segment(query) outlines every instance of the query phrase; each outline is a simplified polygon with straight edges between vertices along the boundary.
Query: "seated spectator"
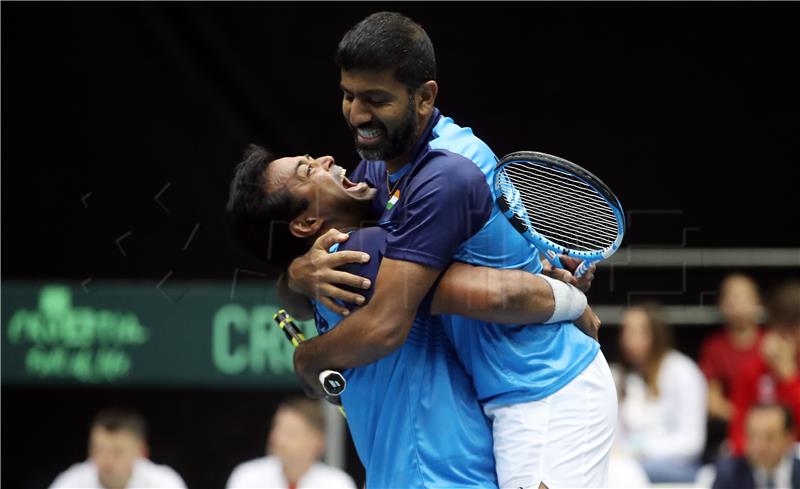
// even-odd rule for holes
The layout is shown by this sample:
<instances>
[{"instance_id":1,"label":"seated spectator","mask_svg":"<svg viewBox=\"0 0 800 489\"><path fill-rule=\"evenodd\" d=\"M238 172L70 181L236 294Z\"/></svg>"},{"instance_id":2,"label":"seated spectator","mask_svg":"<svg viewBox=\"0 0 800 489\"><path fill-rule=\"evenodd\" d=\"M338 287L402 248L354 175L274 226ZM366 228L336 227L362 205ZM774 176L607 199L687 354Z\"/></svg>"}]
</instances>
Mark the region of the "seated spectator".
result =
<instances>
[{"instance_id":1,"label":"seated spectator","mask_svg":"<svg viewBox=\"0 0 800 489\"><path fill-rule=\"evenodd\" d=\"M622 448L639 460L652 483L692 482L699 467L700 457L705 441L706 415L706 386L704 377L693 361L672 348L670 332L656 305L642 305L629 308L623 316L620 344L627 370L622 379L618 437Z\"/></svg>"},{"instance_id":2,"label":"seated spectator","mask_svg":"<svg viewBox=\"0 0 800 489\"><path fill-rule=\"evenodd\" d=\"M741 367L759 355L763 333L759 325L763 314L761 299L757 285L751 278L742 274L733 274L726 277L720 286L719 301L719 310L724 322L724 329L704 341L701 350L699 364L708 382L708 440L706 456L708 460L716 458L718 448L727 436L730 422L733 415L733 405L730 399L732 383L739 377Z\"/></svg>"},{"instance_id":3,"label":"seated spectator","mask_svg":"<svg viewBox=\"0 0 800 489\"><path fill-rule=\"evenodd\" d=\"M74 465L57 477L50 489L62 488L103 489L148 488L186 488L185 483L173 469L164 465L157 465L147 459L146 425L142 417L134 412L118 409L108 409L97 414L92 423L89 439L89 459L85 462Z\"/></svg>"},{"instance_id":4,"label":"seated spectator","mask_svg":"<svg viewBox=\"0 0 800 489\"><path fill-rule=\"evenodd\" d=\"M730 431L730 437L733 443L735 456L745 454L745 417L750 408L757 403L772 402L780 402L789 408L796 419L800 418L800 281L792 281L781 286L772 294L767 304L768 321L770 328L763 339L759 355L743 365L737 380L732 384L731 397L734 408ZM800 440L800 431L796 430L796 438Z\"/></svg>"},{"instance_id":5,"label":"seated spectator","mask_svg":"<svg viewBox=\"0 0 800 489\"><path fill-rule=\"evenodd\" d=\"M272 421L272 425L267 444L267 456L242 463L233 470L227 482L227 489L262 488L287 488L292 489L315 488L328 488L355 489L355 484L351 477L341 470L327 466L318 462L325 449L325 423L320 402L302 398L290 398L280 405Z\"/></svg>"},{"instance_id":6,"label":"seated spectator","mask_svg":"<svg viewBox=\"0 0 800 489\"><path fill-rule=\"evenodd\" d=\"M800 461L793 450L795 425L791 411L785 406L777 404L757 404L751 408L746 418L746 457L735 457L724 460L718 464L713 485L713 489L766 489L787 488L800 489Z\"/></svg>"}]
</instances>

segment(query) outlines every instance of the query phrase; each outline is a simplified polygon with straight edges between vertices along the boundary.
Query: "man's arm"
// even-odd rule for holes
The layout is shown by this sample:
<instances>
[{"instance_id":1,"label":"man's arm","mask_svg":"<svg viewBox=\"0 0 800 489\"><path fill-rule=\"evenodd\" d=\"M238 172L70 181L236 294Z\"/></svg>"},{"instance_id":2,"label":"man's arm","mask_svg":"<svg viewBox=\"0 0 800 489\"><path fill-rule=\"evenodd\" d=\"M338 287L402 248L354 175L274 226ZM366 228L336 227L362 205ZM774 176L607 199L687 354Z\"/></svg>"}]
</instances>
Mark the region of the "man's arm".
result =
<instances>
[{"instance_id":1,"label":"man's arm","mask_svg":"<svg viewBox=\"0 0 800 489\"><path fill-rule=\"evenodd\" d=\"M308 320L313 318L313 308L310 300L305 295L290 289L288 283L288 275L285 270L278 278L277 287L277 294L280 302L289 313L297 319L304 320Z\"/></svg>"},{"instance_id":2,"label":"man's arm","mask_svg":"<svg viewBox=\"0 0 800 489\"><path fill-rule=\"evenodd\" d=\"M600 321L587 305L584 295L574 287L564 284L553 284L541 276L518 270L502 270L454 262L446 270L435 291L431 307L431 314L453 314L494 323L525 324L539 325L547 322L572 321L587 335L597 338ZM561 285L561 293L555 294L553 286Z\"/></svg>"},{"instance_id":3,"label":"man's arm","mask_svg":"<svg viewBox=\"0 0 800 489\"><path fill-rule=\"evenodd\" d=\"M420 303L441 271L411 262L384 258L380 266L376 280L374 296L368 304L341 321L337 327L327 333L300 344L294 354L295 372L303 381L307 394L318 397L323 394L316 378L319 372L325 369L348 369L373 362L391 353L403 344L414 320Z\"/></svg>"}]
</instances>

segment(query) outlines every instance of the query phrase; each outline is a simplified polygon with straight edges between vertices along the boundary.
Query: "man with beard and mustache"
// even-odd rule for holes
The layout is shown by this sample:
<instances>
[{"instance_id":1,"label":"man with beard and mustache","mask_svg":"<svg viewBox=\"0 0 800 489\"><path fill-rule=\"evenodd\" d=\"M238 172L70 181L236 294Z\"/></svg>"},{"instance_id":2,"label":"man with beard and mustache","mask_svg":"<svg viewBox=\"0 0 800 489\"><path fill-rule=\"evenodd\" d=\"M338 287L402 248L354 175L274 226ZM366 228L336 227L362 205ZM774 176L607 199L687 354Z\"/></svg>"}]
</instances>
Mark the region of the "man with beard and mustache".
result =
<instances>
[{"instance_id":1,"label":"man with beard and mustache","mask_svg":"<svg viewBox=\"0 0 800 489\"><path fill-rule=\"evenodd\" d=\"M389 11L368 16L343 36L336 54L341 70L342 112L354 133L357 150L364 159L353 173L354 182L364 182L378 190L372 209L380 227L389 231L371 300L328 333L303 344L295 351L295 369L309 395L322 396L316 377L324 368L347 369L371 363L392 353L404 344L423 299L452 260L483 266L541 272L542 264L535 249L514 230L492 199L493 171L498 159L484 142L440 113L434 104L438 91L433 45L423 29L407 17ZM558 486L602 486L606 484L608 459L616 418L616 394L608 366L596 342L568 322L538 327L510 328L498 324L466 320L459 316L443 316L445 332L473 381L480 402L493 424L494 448L500 485L517 487ZM319 241L307 254L293 261L288 270L288 288L312 297L328 309L346 314L345 308L332 299L358 303L353 294L331 284L359 285L360 281L332 269L342 262L326 249L341 237ZM565 277L587 290L593 277L593 268L579 283L565 271Z\"/></svg>"},{"instance_id":2,"label":"man with beard and mustache","mask_svg":"<svg viewBox=\"0 0 800 489\"><path fill-rule=\"evenodd\" d=\"M590 329L596 319L579 289L551 279L516 270L501 270L455 262L449 265L426 304L420 307L404 344L392 353L366 365L341 371L348 385L339 398L346 411L349 430L367 476L367 487L473 487L483 489L496 486L491 428L481 409L471 380L457 357L439 314L462 314L469 317L498 319L500 297L511 302L501 313L514 323L554 323L573 318ZM365 252L371 256L369 262L346 266L343 270L375 280L386 247L387 231L379 226L366 226L375 190L362 183L357 185L344 178L344 169L336 165L331 155L313 158L308 155L278 158L266 149L251 144L235 171L226 208L230 229L240 244L257 258L278 265L301 255L315 239L334 228L348 232L350 238L338 248L346 253ZM320 304L315 304L315 325L321 336L333 332L343 318ZM554 289L570 290L568 303L556 303ZM492 284L505 283L502 295ZM374 287L364 292L368 299Z\"/></svg>"}]
</instances>

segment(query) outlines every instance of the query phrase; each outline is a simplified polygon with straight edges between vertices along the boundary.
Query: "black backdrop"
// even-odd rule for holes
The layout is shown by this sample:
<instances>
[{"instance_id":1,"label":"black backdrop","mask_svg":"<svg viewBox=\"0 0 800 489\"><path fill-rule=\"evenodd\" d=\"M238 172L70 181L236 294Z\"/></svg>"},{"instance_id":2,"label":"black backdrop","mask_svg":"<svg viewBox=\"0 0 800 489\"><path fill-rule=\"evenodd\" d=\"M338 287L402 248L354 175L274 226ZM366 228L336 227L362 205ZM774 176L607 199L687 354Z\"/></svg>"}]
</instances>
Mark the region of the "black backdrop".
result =
<instances>
[{"instance_id":1,"label":"black backdrop","mask_svg":"<svg viewBox=\"0 0 800 489\"><path fill-rule=\"evenodd\" d=\"M336 43L349 26L376 10L399 10L425 26L437 49L440 90L438 106L462 125L469 125L500 154L526 148L565 156L596 171L620 196L627 210L646 213L631 227L627 243L708 246L797 246L800 240L796 186L798 151L797 5L755 3L440 3L242 3L2 3L2 279L61 279L72 283L105 278L158 282L171 270L171 279L230 279L235 269L264 269L236 249L224 229L223 210L232 169L247 142L260 142L285 153L332 154L348 168L357 161L339 106L338 73L332 61ZM280 393L205 391L40 390L3 387L2 474L4 487L40 487L83 454L86 426L94 408L108 402L129 402L143 410L155 426L154 458L174 465L193 487L220 487L234 463L261 451L267 420ZM242 437L242 425L251 427L250 437ZM684 242L684 227L694 228Z\"/></svg>"}]
</instances>

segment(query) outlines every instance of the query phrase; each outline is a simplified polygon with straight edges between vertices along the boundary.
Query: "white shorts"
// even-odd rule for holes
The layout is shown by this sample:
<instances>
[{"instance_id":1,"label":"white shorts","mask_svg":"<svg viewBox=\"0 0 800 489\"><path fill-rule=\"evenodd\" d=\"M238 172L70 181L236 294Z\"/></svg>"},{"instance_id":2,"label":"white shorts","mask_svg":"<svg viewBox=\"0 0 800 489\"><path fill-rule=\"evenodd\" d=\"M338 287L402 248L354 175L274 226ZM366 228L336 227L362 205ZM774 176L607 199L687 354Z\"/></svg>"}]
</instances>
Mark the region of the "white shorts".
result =
<instances>
[{"instance_id":1,"label":"white shorts","mask_svg":"<svg viewBox=\"0 0 800 489\"><path fill-rule=\"evenodd\" d=\"M615 386L609 367L601 351L597 357L579 376L557 392L542 400L504 406L485 406L485 413L492 420L496 466L500 488L538 488L541 482L549 488L568 487L603 487L607 485L609 456L616 426L618 404Z\"/></svg>"}]
</instances>

